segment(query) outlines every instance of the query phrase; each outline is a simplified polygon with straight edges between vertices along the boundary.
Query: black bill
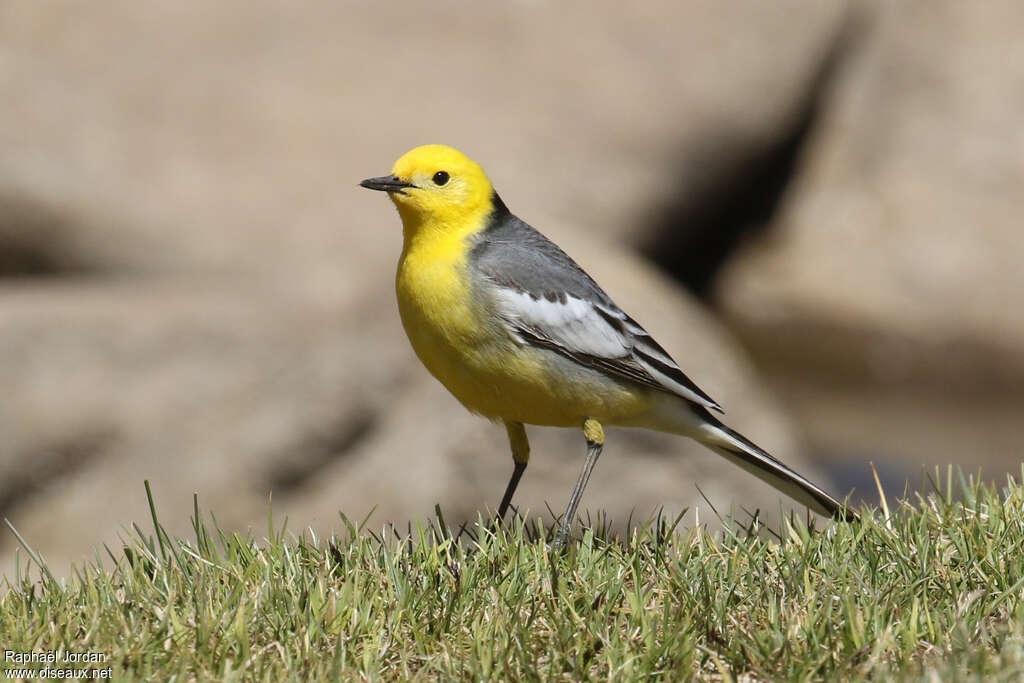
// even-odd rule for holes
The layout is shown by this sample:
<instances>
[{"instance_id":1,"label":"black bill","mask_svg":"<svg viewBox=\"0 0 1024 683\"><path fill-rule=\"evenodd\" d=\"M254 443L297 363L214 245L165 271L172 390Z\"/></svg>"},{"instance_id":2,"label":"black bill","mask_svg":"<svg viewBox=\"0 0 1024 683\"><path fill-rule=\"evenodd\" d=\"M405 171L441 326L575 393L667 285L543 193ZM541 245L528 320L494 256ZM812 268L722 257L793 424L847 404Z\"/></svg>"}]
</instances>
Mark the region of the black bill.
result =
<instances>
[{"instance_id":1,"label":"black bill","mask_svg":"<svg viewBox=\"0 0 1024 683\"><path fill-rule=\"evenodd\" d=\"M400 179L394 175L386 176L365 179L360 182L360 186L370 189L381 191L403 193L403 189L415 187L414 185Z\"/></svg>"}]
</instances>

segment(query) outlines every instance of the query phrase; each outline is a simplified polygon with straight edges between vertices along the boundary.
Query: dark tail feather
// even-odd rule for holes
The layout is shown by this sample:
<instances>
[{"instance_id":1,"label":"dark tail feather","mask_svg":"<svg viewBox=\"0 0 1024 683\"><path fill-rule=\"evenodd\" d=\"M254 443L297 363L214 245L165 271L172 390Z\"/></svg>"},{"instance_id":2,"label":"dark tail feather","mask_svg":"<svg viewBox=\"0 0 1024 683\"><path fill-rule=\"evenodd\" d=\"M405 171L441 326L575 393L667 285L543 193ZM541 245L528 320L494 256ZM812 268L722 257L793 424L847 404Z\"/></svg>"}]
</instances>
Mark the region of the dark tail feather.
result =
<instances>
[{"instance_id":1,"label":"dark tail feather","mask_svg":"<svg viewBox=\"0 0 1024 683\"><path fill-rule=\"evenodd\" d=\"M707 410L698 411L705 424L698 438L702 443L729 460L795 500L824 515L845 521L857 520L857 515L817 486L784 464L741 434L723 424Z\"/></svg>"}]
</instances>

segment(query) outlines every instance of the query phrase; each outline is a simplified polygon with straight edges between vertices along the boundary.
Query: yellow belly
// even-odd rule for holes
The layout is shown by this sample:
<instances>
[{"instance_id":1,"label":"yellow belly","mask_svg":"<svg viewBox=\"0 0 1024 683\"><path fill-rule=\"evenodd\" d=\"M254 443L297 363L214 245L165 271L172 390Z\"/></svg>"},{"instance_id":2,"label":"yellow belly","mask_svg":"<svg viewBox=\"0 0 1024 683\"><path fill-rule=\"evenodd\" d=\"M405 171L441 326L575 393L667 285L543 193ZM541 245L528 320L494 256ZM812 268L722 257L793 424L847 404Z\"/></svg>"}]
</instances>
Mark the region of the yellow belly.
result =
<instances>
[{"instance_id":1,"label":"yellow belly","mask_svg":"<svg viewBox=\"0 0 1024 683\"><path fill-rule=\"evenodd\" d=\"M406 249L399 264L396 285L400 315L411 344L423 364L466 408L485 417L541 425L579 427L588 416L610 424L628 422L650 407L650 393L632 384L611 379L600 373L581 366L553 351L518 344L482 298L473 296L466 267L457 250L426 252Z\"/></svg>"}]
</instances>

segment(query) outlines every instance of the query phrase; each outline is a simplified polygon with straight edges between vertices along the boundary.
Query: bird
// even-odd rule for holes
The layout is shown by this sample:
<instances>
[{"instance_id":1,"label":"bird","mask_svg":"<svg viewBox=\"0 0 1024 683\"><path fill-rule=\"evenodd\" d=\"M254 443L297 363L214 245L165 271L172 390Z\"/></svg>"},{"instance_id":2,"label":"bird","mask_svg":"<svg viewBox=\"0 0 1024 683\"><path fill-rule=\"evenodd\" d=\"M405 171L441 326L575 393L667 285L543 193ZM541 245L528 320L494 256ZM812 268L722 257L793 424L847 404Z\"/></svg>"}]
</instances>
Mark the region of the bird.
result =
<instances>
[{"instance_id":1,"label":"bird","mask_svg":"<svg viewBox=\"0 0 1024 683\"><path fill-rule=\"evenodd\" d=\"M833 497L719 419L723 408L688 377L664 348L633 318L624 312L586 272L556 244L509 211L481 166L453 147L434 144L416 147L400 157L387 175L361 180L361 187L385 192L397 209L402 224L403 242L395 283L400 318L413 349L424 366L467 410L505 425L514 468L498 507L496 521L502 521L531 458L525 424L582 429L588 452L560 524L555 546L565 546L584 490L605 445L604 426L638 427L690 437L812 510L840 520L853 520L856 515Z\"/></svg>"}]
</instances>

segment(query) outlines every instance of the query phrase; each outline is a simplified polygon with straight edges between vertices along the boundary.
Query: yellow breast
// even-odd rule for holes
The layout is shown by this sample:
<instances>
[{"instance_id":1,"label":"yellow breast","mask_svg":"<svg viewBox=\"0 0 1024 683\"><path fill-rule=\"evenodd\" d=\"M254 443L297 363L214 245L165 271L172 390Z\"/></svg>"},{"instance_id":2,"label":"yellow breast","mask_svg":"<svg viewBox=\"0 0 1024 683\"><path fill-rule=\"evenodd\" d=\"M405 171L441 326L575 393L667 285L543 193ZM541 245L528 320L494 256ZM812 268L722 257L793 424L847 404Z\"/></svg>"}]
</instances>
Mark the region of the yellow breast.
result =
<instances>
[{"instance_id":1,"label":"yellow breast","mask_svg":"<svg viewBox=\"0 0 1024 683\"><path fill-rule=\"evenodd\" d=\"M476 381L473 367L480 349L489 343L490 332L485 314L473 297L466 259L468 250L456 240L437 240L408 242L400 260L396 280L396 291L401 319L414 350L427 369L472 410L479 411L479 406L473 405Z\"/></svg>"},{"instance_id":2,"label":"yellow breast","mask_svg":"<svg viewBox=\"0 0 1024 683\"><path fill-rule=\"evenodd\" d=\"M462 347L473 342L479 333L474 314L465 251L443 243L433 243L424 245L414 244L403 250L396 278L396 286L399 308L403 323L417 353L440 351L434 347L443 346L445 350Z\"/></svg>"}]
</instances>

